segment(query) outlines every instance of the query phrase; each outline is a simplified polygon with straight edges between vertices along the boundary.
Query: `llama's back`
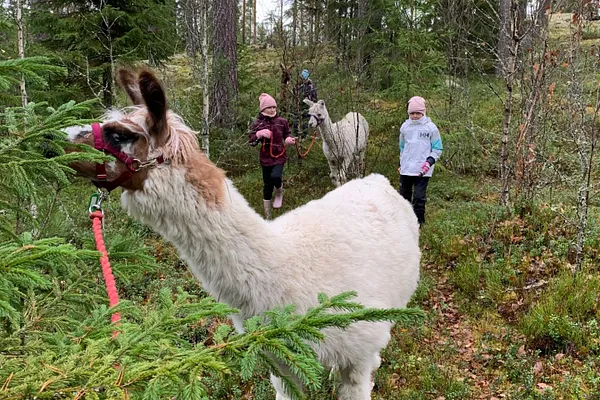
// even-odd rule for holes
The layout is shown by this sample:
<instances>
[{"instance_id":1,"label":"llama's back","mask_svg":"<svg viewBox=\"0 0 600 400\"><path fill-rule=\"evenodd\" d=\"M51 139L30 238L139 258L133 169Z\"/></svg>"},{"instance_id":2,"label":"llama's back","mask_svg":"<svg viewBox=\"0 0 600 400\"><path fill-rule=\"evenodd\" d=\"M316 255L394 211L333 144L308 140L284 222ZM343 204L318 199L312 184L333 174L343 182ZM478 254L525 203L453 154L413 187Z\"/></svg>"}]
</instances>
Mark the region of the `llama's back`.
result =
<instances>
[{"instance_id":1,"label":"llama's back","mask_svg":"<svg viewBox=\"0 0 600 400\"><path fill-rule=\"evenodd\" d=\"M311 282L303 282L307 296L312 296L321 290L331 295L348 290L358 291L358 301L369 307L405 307L416 287L419 277L420 252L418 242L419 230L417 221L411 206L391 185L387 179L381 175L374 174L364 178L351 181L324 196L284 215L274 221L278 230L287 231L285 240L290 240L289 246L298 250L297 256L292 252L290 261L298 271L307 270L304 277Z\"/></svg>"},{"instance_id":2,"label":"llama's back","mask_svg":"<svg viewBox=\"0 0 600 400\"><path fill-rule=\"evenodd\" d=\"M357 136L358 134L358 148L362 149L366 148L367 140L368 140L369 126L365 118L359 112L348 112L342 120L337 123L346 140L352 144L356 143Z\"/></svg>"}]
</instances>

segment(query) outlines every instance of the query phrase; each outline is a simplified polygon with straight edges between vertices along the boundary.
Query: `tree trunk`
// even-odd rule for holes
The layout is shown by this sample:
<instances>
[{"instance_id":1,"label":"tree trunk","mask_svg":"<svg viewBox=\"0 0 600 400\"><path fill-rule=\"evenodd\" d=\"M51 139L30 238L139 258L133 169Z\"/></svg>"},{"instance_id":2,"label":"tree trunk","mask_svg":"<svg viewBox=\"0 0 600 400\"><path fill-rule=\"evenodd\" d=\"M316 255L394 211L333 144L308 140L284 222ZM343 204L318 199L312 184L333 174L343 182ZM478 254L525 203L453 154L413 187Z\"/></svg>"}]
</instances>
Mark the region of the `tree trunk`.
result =
<instances>
[{"instance_id":1,"label":"tree trunk","mask_svg":"<svg viewBox=\"0 0 600 400\"><path fill-rule=\"evenodd\" d=\"M414 4L414 0L410 0L410 10L409 33L409 46L407 64L408 78L406 81L406 91L405 95L407 99L411 95L410 86L413 79L412 75L413 63L413 49L414 27L415 9Z\"/></svg>"},{"instance_id":2,"label":"tree trunk","mask_svg":"<svg viewBox=\"0 0 600 400\"><path fill-rule=\"evenodd\" d=\"M211 113L214 122L217 126L231 128L235 119L233 107L237 99L238 91L237 62L236 35L236 0L221 0L214 3L213 34L213 87Z\"/></svg>"},{"instance_id":3,"label":"tree trunk","mask_svg":"<svg viewBox=\"0 0 600 400\"><path fill-rule=\"evenodd\" d=\"M297 0L293 0L292 9L292 46L295 48L298 42L297 40L298 34L298 9Z\"/></svg>"},{"instance_id":4,"label":"tree trunk","mask_svg":"<svg viewBox=\"0 0 600 400\"><path fill-rule=\"evenodd\" d=\"M254 0L253 5L253 44L256 44L257 34L257 0Z\"/></svg>"},{"instance_id":5,"label":"tree trunk","mask_svg":"<svg viewBox=\"0 0 600 400\"><path fill-rule=\"evenodd\" d=\"M248 0L242 0L242 9L241 32L242 36L241 39L243 46L246 42L246 1Z\"/></svg>"},{"instance_id":6,"label":"tree trunk","mask_svg":"<svg viewBox=\"0 0 600 400\"><path fill-rule=\"evenodd\" d=\"M356 73L360 80L365 66L364 63L366 57L365 53L368 51L366 45L365 47L364 38L368 24L367 14L369 7L369 0L358 0L358 7L357 12L358 30L356 40L357 45L356 56Z\"/></svg>"},{"instance_id":7,"label":"tree trunk","mask_svg":"<svg viewBox=\"0 0 600 400\"><path fill-rule=\"evenodd\" d=\"M21 0L17 0L16 7L16 18L18 33L18 50L19 58L24 59L24 39L22 19L22 5ZM24 75L21 75L20 87L22 104L23 107L27 107L28 102L25 81Z\"/></svg>"},{"instance_id":8,"label":"tree trunk","mask_svg":"<svg viewBox=\"0 0 600 400\"><path fill-rule=\"evenodd\" d=\"M518 23L523 21L519 17L519 12L515 2L519 0L508 0L508 12L504 29L506 44L506 58L499 59L503 56L500 52L497 54L501 72L505 85L505 92L506 96L504 106L504 118L502 130L500 164L500 174L501 184L500 201L501 205L508 206L509 202L510 168L509 149L512 115L513 98L514 82L518 66L518 57L521 37L518 34L520 28Z\"/></svg>"},{"instance_id":9,"label":"tree trunk","mask_svg":"<svg viewBox=\"0 0 600 400\"><path fill-rule=\"evenodd\" d=\"M208 46L208 33L207 24L209 7L208 4L208 0L204 0L202 3L201 12L202 29L201 33L202 37L201 53L202 63L201 85L203 96L203 104L202 127L201 135L202 139L201 144L201 148L205 155L210 159L209 120L210 97L209 96L209 69Z\"/></svg>"},{"instance_id":10,"label":"tree trunk","mask_svg":"<svg viewBox=\"0 0 600 400\"><path fill-rule=\"evenodd\" d=\"M574 10L575 15L579 14L579 18L574 18L575 23L572 32L569 54L568 65L571 84L567 92L571 125L569 130L573 136L573 140L579 156L580 170L577 194L577 208L576 212L577 236L575 246L575 266L574 273L578 272L583 264L584 243L587 229L591 174L591 163L595 144L593 127L591 134L587 135L586 120L586 109L587 103L584 97L583 83L581 79L582 62L579 55L582 50L581 42L584 30L584 10L582 2L579 2L579 7Z\"/></svg>"},{"instance_id":11,"label":"tree trunk","mask_svg":"<svg viewBox=\"0 0 600 400\"><path fill-rule=\"evenodd\" d=\"M301 46L304 46L305 42L305 28L304 30L305 22L305 6L301 5L300 5L300 9L299 34L299 42Z\"/></svg>"},{"instance_id":12,"label":"tree trunk","mask_svg":"<svg viewBox=\"0 0 600 400\"><path fill-rule=\"evenodd\" d=\"M183 17L187 26L186 35L186 48L188 56L191 61L194 79L198 81L202 92L203 100L202 126L200 134L201 140L201 148L205 155L210 158L209 143L209 118L210 98L209 75L208 40L209 32L207 23L209 10L209 0L186 0L183 6ZM200 54L201 66L198 65L198 54Z\"/></svg>"},{"instance_id":13,"label":"tree trunk","mask_svg":"<svg viewBox=\"0 0 600 400\"><path fill-rule=\"evenodd\" d=\"M509 54L509 47L511 31L510 25L511 5L513 0L499 0L499 20L498 43L497 52L496 75L500 77L504 77L505 64Z\"/></svg>"},{"instance_id":14,"label":"tree trunk","mask_svg":"<svg viewBox=\"0 0 600 400\"><path fill-rule=\"evenodd\" d=\"M312 48L315 41L316 22L318 19L318 17L317 0L312 0L312 5L313 5L311 14L309 14L309 24L308 41L308 45L311 49Z\"/></svg>"},{"instance_id":15,"label":"tree trunk","mask_svg":"<svg viewBox=\"0 0 600 400\"><path fill-rule=\"evenodd\" d=\"M113 76L111 68L113 62L108 62L110 63L106 63L103 69L103 104L105 108L111 108L113 105Z\"/></svg>"}]
</instances>

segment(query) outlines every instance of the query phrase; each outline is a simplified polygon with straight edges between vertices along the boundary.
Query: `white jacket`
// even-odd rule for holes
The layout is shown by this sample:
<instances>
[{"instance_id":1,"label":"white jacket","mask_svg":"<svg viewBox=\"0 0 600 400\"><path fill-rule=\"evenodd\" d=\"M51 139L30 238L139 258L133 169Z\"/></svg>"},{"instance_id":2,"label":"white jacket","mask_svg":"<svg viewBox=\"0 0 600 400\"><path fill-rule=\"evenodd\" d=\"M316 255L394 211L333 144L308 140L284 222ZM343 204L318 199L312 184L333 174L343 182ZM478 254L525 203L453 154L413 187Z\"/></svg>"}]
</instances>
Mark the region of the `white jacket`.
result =
<instances>
[{"instance_id":1,"label":"white jacket","mask_svg":"<svg viewBox=\"0 0 600 400\"><path fill-rule=\"evenodd\" d=\"M423 163L430 157L437 162L443 150L441 138L438 129L428 116L424 116L417 120L413 120L409 119L404 122L400 129L399 143L400 149L400 175L419 176ZM433 173L434 167L433 162L432 165L425 177L431 177Z\"/></svg>"}]
</instances>

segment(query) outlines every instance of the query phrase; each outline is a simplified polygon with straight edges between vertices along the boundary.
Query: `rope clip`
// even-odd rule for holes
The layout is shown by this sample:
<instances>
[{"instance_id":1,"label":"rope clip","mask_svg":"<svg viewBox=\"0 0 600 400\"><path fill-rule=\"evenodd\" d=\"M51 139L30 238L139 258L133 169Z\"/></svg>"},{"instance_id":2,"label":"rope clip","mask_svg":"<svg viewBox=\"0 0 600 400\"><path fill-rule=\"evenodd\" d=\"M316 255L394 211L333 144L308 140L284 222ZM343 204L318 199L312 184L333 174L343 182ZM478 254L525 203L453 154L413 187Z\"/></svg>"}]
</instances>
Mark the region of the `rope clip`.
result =
<instances>
[{"instance_id":1,"label":"rope clip","mask_svg":"<svg viewBox=\"0 0 600 400\"><path fill-rule=\"evenodd\" d=\"M101 205L103 201L105 198L105 194L101 191L100 190L90 196L89 207L88 209L91 214L95 211L100 211L103 215L103 211Z\"/></svg>"}]
</instances>

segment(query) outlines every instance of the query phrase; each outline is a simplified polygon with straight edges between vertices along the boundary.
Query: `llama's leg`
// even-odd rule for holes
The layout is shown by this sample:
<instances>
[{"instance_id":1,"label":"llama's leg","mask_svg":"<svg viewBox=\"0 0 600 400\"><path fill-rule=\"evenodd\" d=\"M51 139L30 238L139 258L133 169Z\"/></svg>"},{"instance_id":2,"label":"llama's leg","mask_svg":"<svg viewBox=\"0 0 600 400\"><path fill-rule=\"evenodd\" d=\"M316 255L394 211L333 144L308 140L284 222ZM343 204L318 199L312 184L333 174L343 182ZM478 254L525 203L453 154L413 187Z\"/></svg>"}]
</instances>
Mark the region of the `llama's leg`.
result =
<instances>
[{"instance_id":1,"label":"llama's leg","mask_svg":"<svg viewBox=\"0 0 600 400\"><path fill-rule=\"evenodd\" d=\"M285 393L283 386L282 380L278 377L274 375L271 375L271 381L274 388L276 392L276 400L290 400L290 396L289 398Z\"/></svg>"},{"instance_id":2,"label":"llama's leg","mask_svg":"<svg viewBox=\"0 0 600 400\"><path fill-rule=\"evenodd\" d=\"M330 175L329 175L331 179L333 184L337 187L341 186L340 185L339 180L339 173L338 169L336 165L333 161L328 158L327 157L328 164L330 171Z\"/></svg>"},{"instance_id":3,"label":"llama's leg","mask_svg":"<svg viewBox=\"0 0 600 400\"><path fill-rule=\"evenodd\" d=\"M350 168L350 164L347 162L342 162L338 171L339 183L338 187L340 185L341 185L345 184L348 180L348 168Z\"/></svg>"},{"instance_id":4,"label":"llama's leg","mask_svg":"<svg viewBox=\"0 0 600 400\"><path fill-rule=\"evenodd\" d=\"M380 364L381 360L379 354L375 354L372 359L341 369L340 368L341 379L341 383L339 391L339 400L371 400L371 393L374 383L374 374Z\"/></svg>"},{"instance_id":5,"label":"llama's leg","mask_svg":"<svg viewBox=\"0 0 600 400\"><path fill-rule=\"evenodd\" d=\"M363 150L362 150L359 155L358 162L358 166L357 177L361 178L364 177L365 169L364 159L365 155L365 151Z\"/></svg>"}]
</instances>

